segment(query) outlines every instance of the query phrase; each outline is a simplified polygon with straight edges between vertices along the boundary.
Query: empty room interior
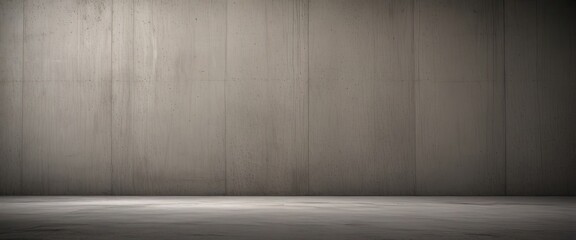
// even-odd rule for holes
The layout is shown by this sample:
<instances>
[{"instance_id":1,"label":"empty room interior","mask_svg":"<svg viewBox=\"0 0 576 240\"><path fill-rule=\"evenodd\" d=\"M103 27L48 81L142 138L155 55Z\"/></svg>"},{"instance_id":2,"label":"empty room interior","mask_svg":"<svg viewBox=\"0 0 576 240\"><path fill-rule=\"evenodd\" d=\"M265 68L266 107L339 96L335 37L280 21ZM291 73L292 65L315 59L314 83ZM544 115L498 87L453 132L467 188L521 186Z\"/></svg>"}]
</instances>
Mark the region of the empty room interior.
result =
<instances>
[{"instance_id":1,"label":"empty room interior","mask_svg":"<svg viewBox=\"0 0 576 240\"><path fill-rule=\"evenodd\" d=\"M222 240L277 239L381 240L462 239L576 240L576 5L576 1L566 0L0 0L0 239L218 239Z\"/></svg>"}]
</instances>

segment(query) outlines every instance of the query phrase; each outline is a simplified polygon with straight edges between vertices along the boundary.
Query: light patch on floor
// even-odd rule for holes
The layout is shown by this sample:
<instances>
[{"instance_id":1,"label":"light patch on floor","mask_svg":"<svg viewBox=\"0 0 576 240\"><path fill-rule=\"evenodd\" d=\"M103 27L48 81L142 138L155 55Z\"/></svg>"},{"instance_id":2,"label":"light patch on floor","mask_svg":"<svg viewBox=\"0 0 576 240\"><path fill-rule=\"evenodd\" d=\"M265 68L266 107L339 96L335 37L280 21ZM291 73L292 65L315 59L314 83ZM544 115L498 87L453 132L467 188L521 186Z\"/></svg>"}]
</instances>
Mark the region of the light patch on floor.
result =
<instances>
[{"instance_id":1,"label":"light patch on floor","mask_svg":"<svg viewBox=\"0 0 576 240\"><path fill-rule=\"evenodd\" d=\"M0 239L337 239L559 239L576 239L576 200L570 197L371 197L0 197Z\"/></svg>"}]
</instances>

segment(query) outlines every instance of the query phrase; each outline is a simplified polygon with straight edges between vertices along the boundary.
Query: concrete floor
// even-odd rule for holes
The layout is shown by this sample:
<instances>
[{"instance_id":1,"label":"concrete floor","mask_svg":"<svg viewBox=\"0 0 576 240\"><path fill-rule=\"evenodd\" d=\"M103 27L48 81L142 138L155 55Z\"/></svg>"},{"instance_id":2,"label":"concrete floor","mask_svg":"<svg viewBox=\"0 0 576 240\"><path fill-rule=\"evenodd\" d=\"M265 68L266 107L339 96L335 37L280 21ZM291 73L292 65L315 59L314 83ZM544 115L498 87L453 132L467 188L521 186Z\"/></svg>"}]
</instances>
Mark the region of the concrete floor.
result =
<instances>
[{"instance_id":1,"label":"concrete floor","mask_svg":"<svg viewBox=\"0 0 576 240\"><path fill-rule=\"evenodd\" d=\"M576 198L526 197L0 197L0 239L332 239L548 239L576 239Z\"/></svg>"}]
</instances>

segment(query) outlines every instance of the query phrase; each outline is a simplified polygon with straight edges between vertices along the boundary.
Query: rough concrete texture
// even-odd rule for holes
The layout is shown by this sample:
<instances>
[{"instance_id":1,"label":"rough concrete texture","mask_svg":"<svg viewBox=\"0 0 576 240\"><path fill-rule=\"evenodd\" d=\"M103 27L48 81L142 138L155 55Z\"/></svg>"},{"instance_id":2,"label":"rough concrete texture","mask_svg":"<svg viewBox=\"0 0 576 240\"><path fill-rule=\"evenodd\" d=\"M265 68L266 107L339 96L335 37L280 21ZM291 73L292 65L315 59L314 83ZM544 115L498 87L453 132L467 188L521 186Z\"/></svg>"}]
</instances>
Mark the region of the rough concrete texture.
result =
<instances>
[{"instance_id":1,"label":"rough concrete texture","mask_svg":"<svg viewBox=\"0 0 576 240\"><path fill-rule=\"evenodd\" d=\"M0 195L28 194L177 195L576 195L576 118L575 17L576 4L570 0L458 0L170 0L1 0L0 5Z\"/></svg>"},{"instance_id":2,"label":"rough concrete texture","mask_svg":"<svg viewBox=\"0 0 576 240\"><path fill-rule=\"evenodd\" d=\"M0 239L235 239L428 239L532 239L537 240L574 239L576 235L576 202L573 198L479 197L1 197L0 205Z\"/></svg>"}]
</instances>

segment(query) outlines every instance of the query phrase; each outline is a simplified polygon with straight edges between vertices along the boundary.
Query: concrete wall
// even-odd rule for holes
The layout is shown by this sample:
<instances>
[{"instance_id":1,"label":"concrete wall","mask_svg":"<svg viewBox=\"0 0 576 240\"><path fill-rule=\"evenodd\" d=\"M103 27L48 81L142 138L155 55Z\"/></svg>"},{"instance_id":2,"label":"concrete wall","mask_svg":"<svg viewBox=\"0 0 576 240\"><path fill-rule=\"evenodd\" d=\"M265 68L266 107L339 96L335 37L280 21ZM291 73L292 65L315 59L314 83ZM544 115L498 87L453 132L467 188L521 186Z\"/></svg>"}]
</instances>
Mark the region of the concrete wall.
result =
<instances>
[{"instance_id":1,"label":"concrete wall","mask_svg":"<svg viewBox=\"0 0 576 240\"><path fill-rule=\"evenodd\" d=\"M436 0L288 0L284 1L212 0L1 0L0 5L0 194L234 195L576 195L576 33L573 1L470 0L460 1Z\"/></svg>"},{"instance_id":2,"label":"concrete wall","mask_svg":"<svg viewBox=\"0 0 576 240\"><path fill-rule=\"evenodd\" d=\"M576 1L521 1L506 1L506 57L505 61L506 71L506 118L507 154L506 161L508 194L543 194L547 195L576 194L576 57Z\"/></svg>"}]
</instances>

